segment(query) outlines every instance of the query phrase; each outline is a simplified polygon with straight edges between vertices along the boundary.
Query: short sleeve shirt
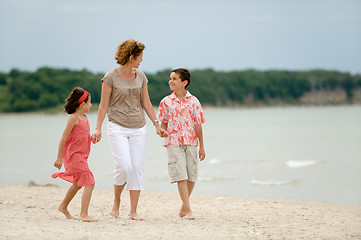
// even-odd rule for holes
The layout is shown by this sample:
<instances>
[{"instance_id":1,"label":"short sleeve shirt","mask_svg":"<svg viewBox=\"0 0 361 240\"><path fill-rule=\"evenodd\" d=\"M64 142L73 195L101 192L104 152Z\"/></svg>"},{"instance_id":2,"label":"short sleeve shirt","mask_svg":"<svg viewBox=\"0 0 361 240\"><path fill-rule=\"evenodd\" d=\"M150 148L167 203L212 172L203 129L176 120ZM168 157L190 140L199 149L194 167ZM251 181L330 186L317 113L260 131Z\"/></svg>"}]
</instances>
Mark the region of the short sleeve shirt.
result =
<instances>
[{"instance_id":1,"label":"short sleeve shirt","mask_svg":"<svg viewBox=\"0 0 361 240\"><path fill-rule=\"evenodd\" d=\"M140 70L136 69L136 78L132 81L126 81L121 78L116 70L117 69L113 69L105 74L105 75L102 79L112 90L110 97L108 110L107 111L109 121L123 127L130 128L139 128L143 127L146 123L144 109L142 105L142 89L147 85L148 81L144 73Z\"/></svg>"},{"instance_id":2,"label":"short sleeve shirt","mask_svg":"<svg viewBox=\"0 0 361 240\"><path fill-rule=\"evenodd\" d=\"M176 96L174 92L170 95L165 97L161 102L158 111L158 119L162 122L167 123L167 129L169 136L165 138L163 146L174 145L198 145L198 138L195 131L195 125L202 124L205 122L204 114L200 103L198 99L187 91L185 97L180 101Z\"/></svg>"}]
</instances>

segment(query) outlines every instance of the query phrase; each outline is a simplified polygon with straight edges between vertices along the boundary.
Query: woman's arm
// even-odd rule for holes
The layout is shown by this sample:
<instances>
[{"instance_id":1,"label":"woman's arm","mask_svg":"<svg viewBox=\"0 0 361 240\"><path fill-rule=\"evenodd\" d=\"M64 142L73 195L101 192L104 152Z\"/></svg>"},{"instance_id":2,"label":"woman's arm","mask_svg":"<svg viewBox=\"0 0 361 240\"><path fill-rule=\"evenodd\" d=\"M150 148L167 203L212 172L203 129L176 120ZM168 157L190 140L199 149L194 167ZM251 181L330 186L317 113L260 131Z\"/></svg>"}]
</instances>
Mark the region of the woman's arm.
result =
<instances>
[{"instance_id":1,"label":"woman's arm","mask_svg":"<svg viewBox=\"0 0 361 240\"><path fill-rule=\"evenodd\" d=\"M151 103L148 91L148 89L147 85L143 87L142 92L142 104L149 118L153 123L156 129L156 133L161 136L168 136L168 135L167 131L162 128L156 120L157 120L155 114L154 109Z\"/></svg>"},{"instance_id":2,"label":"woman's arm","mask_svg":"<svg viewBox=\"0 0 361 240\"><path fill-rule=\"evenodd\" d=\"M109 87L104 81L102 84L101 97L101 99L97 115L97 123L95 131L93 135L95 135L94 141L93 143L99 142L101 140L102 136L101 130L102 124L105 118L106 113L109 105L110 96L112 91L111 87Z\"/></svg>"}]
</instances>

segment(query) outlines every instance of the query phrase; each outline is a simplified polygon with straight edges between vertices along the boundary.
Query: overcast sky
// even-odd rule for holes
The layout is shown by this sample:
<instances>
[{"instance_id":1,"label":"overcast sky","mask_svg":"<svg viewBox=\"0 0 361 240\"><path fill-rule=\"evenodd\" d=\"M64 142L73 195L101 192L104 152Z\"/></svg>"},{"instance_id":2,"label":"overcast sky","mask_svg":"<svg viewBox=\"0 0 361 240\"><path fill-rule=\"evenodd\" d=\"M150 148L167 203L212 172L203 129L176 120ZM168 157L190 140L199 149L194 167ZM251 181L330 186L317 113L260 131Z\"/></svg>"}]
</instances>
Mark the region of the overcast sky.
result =
<instances>
[{"instance_id":1,"label":"overcast sky","mask_svg":"<svg viewBox=\"0 0 361 240\"><path fill-rule=\"evenodd\" d=\"M185 67L192 69L211 68L224 71L249 69L264 70L274 69L283 70L297 70L322 69L356 73L361 73L361 0L224 0L220 1L208 0L167 0L152 1L148 0L29 0L0 0L0 71L7 72L13 68L29 71L33 71L44 66L77 70L86 69L92 72L106 72L117 66L113 54L121 41L132 38L140 41L146 45L143 61L140 67L143 71L151 73L169 68Z\"/></svg>"}]
</instances>

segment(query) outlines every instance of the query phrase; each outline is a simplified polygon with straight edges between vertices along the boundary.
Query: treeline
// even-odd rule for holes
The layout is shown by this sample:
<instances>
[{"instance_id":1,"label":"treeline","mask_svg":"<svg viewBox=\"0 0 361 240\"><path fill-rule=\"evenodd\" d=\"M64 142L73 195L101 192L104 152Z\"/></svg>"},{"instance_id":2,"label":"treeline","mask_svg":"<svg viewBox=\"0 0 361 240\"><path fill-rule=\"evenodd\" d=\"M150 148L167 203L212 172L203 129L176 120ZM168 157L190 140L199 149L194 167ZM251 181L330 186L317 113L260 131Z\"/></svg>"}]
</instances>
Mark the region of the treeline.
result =
<instances>
[{"instance_id":1,"label":"treeline","mask_svg":"<svg viewBox=\"0 0 361 240\"><path fill-rule=\"evenodd\" d=\"M189 91L200 99L203 105L224 106L256 104L270 104L274 100L289 104L298 104L301 97L310 92L343 90L347 97L347 102L352 103L354 96L354 91L361 88L361 75L355 75L334 71L315 70L311 71L257 71L253 70L221 72L210 69L190 71L192 76ZM64 104L64 100L75 86L79 86L91 92L93 103L100 103L101 79L105 73L94 74L86 70L78 71L66 69L58 69L43 67L34 72L28 72L14 69L7 73L0 73L0 112L17 112L34 111ZM166 70L151 74L146 74L149 80L148 87L153 105L157 106L162 98L170 93L168 82L170 70Z\"/></svg>"}]
</instances>

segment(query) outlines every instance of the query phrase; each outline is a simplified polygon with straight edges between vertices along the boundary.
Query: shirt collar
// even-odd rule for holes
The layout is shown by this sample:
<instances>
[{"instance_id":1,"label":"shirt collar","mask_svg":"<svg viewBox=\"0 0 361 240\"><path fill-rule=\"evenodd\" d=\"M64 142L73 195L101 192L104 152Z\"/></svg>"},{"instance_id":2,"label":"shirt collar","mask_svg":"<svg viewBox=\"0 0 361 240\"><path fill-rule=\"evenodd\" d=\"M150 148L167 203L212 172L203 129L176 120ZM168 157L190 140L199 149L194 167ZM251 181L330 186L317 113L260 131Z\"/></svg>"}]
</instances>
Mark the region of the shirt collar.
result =
<instances>
[{"instance_id":1,"label":"shirt collar","mask_svg":"<svg viewBox=\"0 0 361 240\"><path fill-rule=\"evenodd\" d=\"M186 89L186 94L184 98L182 99L185 99L192 96L192 94L187 90ZM170 96L171 99L178 99L174 91Z\"/></svg>"}]
</instances>

